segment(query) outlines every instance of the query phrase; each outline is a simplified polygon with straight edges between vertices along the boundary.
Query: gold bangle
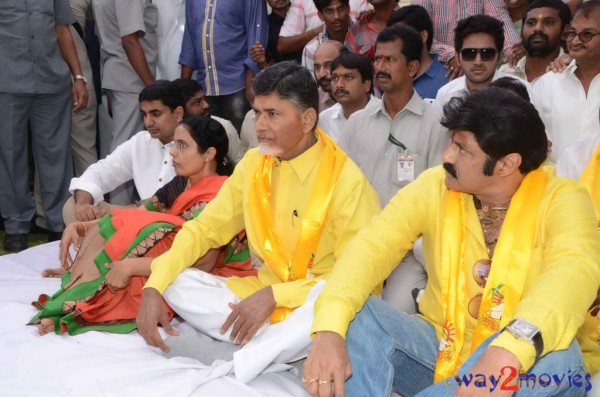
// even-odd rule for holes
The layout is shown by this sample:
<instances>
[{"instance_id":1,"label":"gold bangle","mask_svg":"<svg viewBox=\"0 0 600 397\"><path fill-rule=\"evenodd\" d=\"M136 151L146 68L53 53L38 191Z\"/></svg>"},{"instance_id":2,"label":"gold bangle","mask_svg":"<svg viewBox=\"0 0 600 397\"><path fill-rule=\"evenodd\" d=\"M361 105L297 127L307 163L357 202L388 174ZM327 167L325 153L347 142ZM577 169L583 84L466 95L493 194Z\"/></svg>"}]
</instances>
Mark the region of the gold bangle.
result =
<instances>
[{"instance_id":1,"label":"gold bangle","mask_svg":"<svg viewBox=\"0 0 600 397\"><path fill-rule=\"evenodd\" d=\"M85 237L87 234L87 227L84 222L80 221L77 221L79 225L80 223L84 228L84 232L83 236L80 235L82 237ZM79 233L79 232L77 229L78 235Z\"/></svg>"}]
</instances>

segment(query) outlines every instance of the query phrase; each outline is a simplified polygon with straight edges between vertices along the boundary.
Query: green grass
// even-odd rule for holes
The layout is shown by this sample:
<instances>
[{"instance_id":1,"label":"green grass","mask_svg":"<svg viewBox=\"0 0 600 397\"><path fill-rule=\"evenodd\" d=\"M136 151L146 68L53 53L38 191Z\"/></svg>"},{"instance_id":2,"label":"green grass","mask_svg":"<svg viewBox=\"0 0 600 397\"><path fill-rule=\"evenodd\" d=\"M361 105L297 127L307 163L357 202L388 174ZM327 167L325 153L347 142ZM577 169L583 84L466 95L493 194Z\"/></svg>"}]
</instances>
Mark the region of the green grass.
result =
<instances>
[{"instance_id":1,"label":"green grass","mask_svg":"<svg viewBox=\"0 0 600 397\"><path fill-rule=\"evenodd\" d=\"M48 242L48 238L47 234L42 232L41 233L33 232L28 235L28 244L30 248L37 245L43 244ZM0 255L4 255L10 253L4 250L2 242L3 242L5 233L4 230L0 230Z\"/></svg>"}]
</instances>

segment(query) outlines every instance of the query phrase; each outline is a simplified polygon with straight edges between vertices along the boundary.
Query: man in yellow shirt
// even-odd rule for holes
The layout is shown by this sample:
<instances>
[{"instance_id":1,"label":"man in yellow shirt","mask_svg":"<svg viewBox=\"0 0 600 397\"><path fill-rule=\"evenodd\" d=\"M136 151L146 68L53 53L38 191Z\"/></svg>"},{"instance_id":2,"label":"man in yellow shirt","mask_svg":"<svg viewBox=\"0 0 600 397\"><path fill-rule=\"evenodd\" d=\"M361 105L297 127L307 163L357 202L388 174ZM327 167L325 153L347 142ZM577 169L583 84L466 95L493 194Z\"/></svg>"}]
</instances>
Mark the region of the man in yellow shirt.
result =
<instances>
[{"instance_id":1,"label":"man in yellow shirt","mask_svg":"<svg viewBox=\"0 0 600 397\"><path fill-rule=\"evenodd\" d=\"M443 125L450 130L452 142L442 155L443 167L431 168L397 193L383 211L348 244L315 304L314 342L304 368L304 384L313 396L387 396L394 390L405 396L477 396L486 394L528 396L533 394L583 396L591 386L575 336L600 284L600 242L593 205L584 188L569 180L554 176L554 169L541 167L547 152L545 128L533 105L503 89L491 87L454 99L445 107ZM387 277L418 236L422 234L428 283L419 302L420 316L396 312L376 297L368 297L373 288Z\"/></svg>"},{"instance_id":2,"label":"man in yellow shirt","mask_svg":"<svg viewBox=\"0 0 600 397\"><path fill-rule=\"evenodd\" d=\"M178 234L171 249L152 263L152 273L144 288L137 320L139 332L149 344L169 350L157 331L157 324L161 324L169 334L177 334L169 325L163 308L161 293L176 312L197 329L217 339L246 344L269 319L272 324L282 320L296 308L303 304L310 290L319 280L327 277L340 254L348 242L380 209L376 194L356 165L317 127L318 107L317 84L307 69L290 62L282 62L267 68L257 75L254 82L256 129L260 147L248 152L218 194L195 220L186 223ZM206 253L222 245L220 241L228 241L245 228L251 250L262 263L257 276L224 280L193 269L185 270Z\"/></svg>"}]
</instances>

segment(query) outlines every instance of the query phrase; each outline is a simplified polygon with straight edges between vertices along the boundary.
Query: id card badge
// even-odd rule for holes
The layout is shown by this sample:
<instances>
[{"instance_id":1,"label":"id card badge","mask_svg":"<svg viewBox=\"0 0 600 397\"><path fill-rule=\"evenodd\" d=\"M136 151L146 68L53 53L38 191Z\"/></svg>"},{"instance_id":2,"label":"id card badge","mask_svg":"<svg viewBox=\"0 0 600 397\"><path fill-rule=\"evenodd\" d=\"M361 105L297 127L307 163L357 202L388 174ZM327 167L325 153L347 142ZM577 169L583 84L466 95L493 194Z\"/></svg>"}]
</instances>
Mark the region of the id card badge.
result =
<instances>
[{"instance_id":1,"label":"id card badge","mask_svg":"<svg viewBox=\"0 0 600 397\"><path fill-rule=\"evenodd\" d=\"M406 153L397 153L397 182L409 182L413 181L415 176L414 169L414 158Z\"/></svg>"}]
</instances>

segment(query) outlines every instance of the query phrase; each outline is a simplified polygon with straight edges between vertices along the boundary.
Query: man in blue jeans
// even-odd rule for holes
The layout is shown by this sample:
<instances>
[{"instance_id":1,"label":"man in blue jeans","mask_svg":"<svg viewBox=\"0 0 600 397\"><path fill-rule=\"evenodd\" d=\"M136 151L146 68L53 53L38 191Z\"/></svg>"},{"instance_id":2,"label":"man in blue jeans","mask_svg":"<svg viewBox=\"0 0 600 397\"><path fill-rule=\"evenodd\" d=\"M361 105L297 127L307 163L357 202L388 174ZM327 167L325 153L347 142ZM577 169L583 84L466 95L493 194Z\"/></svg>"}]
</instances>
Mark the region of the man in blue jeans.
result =
<instances>
[{"instance_id":1,"label":"man in blue jeans","mask_svg":"<svg viewBox=\"0 0 600 397\"><path fill-rule=\"evenodd\" d=\"M600 239L594 207L583 187L554 175L554 169L541 166L548 152L544 125L532 104L503 89L489 87L452 100L445 106L443 125L450 130L452 141L442 155L443 165L424 172L416 180L399 191L386 208L355 236L337 262L315 307L314 344L304 369L303 382L312 396L389 396L393 390L405 396L477 396L491 394L498 396L584 395L591 386L576 336L600 285ZM419 301L420 315L401 314L369 294L385 279L418 237L422 235L428 283ZM581 332L578 338L591 338L589 334Z\"/></svg>"}]
</instances>

